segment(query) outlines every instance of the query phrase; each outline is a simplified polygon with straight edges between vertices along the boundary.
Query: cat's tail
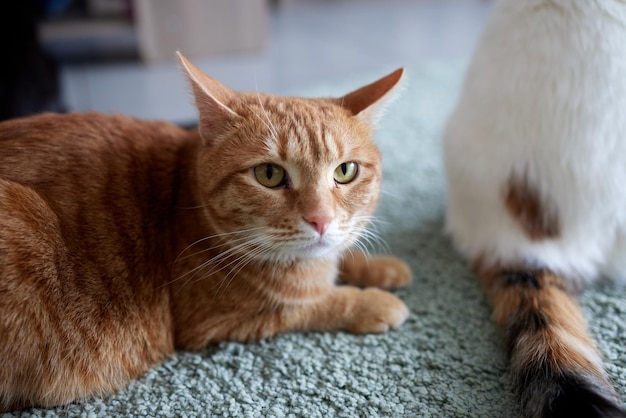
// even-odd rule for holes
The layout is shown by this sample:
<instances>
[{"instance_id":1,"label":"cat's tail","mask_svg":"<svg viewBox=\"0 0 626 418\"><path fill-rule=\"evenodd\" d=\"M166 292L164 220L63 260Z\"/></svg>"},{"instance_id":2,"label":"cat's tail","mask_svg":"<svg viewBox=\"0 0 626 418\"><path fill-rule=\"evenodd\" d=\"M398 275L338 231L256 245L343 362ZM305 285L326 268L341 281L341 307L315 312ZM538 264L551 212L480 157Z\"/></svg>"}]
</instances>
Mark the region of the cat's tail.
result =
<instances>
[{"instance_id":1,"label":"cat's tail","mask_svg":"<svg viewBox=\"0 0 626 418\"><path fill-rule=\"evenodd\" d=\"M618 404L614 390L604 371L601 357L587 331L584 317L577 303L562 278L546 270L500 269L479 269L481 278L493 305L495 319L504 330L516 391L525 414L530 417L626 417L626 413Z\"/></svg>"}]
</instances>

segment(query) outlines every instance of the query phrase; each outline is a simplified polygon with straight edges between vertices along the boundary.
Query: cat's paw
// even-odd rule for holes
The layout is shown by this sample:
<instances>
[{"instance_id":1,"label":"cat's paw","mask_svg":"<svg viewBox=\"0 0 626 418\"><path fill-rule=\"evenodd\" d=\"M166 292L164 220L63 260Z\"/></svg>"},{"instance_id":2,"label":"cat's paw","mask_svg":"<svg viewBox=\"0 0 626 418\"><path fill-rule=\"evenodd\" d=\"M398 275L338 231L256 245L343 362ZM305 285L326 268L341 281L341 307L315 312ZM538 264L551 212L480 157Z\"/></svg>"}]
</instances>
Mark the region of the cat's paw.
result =
<instances>
[{"instance_id":1,"label":"cat's paw","mask_svg":"<svg viewBox=\"0 0 626 418\"><path fill-rule=\"evenodd\" d=\"M374 288L368 288L361 291L359 295L354 309L351 323L349 326L348 331L355 333L382 333L386 332L390 329L397 329L408 317L409 311L405 303L392 294L386 291Z\"/></svg>"},{"instance_id":2,"label":"cat's paw","mask_svg":"<svg viewBox=\"0 0 626 418\"><path fill-rule=\"evenodd\" d=\"M391 290L406 286L412 281L412 274L408 265L398 258L387 256L379 256L369 257L365 255L357 254L353 256L347 256L344 261L341 279L344 282L353 285L363 287L377 287Z\"/></svg>"},{"instance_id":3,"label":"cat's paw","mask_svg":"<svg viewBox=\"0 0 626 418\"><path fill-rule=\"evenodd\" d=\"M395 289L406 286L412 281L412 273L408 265L398 258L386 256L378 256L371 259L369 264L368 275L372 286L374 286L386 289Z\"/></svg>"}]
</instances>

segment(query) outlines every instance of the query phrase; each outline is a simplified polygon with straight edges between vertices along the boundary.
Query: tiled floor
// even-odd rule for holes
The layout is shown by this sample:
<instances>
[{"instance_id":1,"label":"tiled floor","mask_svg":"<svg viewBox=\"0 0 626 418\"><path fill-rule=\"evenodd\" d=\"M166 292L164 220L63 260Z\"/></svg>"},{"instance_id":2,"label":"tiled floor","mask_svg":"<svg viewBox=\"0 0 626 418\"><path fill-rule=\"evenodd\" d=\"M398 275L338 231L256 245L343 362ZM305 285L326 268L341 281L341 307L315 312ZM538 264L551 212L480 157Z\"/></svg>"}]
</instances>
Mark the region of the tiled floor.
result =
<instances>
[{"instance_id":1,"label":"tiled floor","mask_svg":"<svg viewBox=\"0 0 626 418\"><path fill-rule=\"evenodd\" d=\"M269 38L267 46L263 51L249 54L227 55L194 60L198 67L234 89L257 90L281 94L296 94L300 90L322 82L348 80L356 75L378 73L382 75L400 66L409 66L421 60L438 59L462 60L469 57L490 8L489 0L290 0L283 7L271 11L269 19ZM164 119L177 123L190 123L196 116L187 85L175 62L150 65L127 61L122 63L78 64L67 64L62 67L63 100L72 111L93 110L107 112L118 112L140 117Z\"/></svg>"}]
</instances>

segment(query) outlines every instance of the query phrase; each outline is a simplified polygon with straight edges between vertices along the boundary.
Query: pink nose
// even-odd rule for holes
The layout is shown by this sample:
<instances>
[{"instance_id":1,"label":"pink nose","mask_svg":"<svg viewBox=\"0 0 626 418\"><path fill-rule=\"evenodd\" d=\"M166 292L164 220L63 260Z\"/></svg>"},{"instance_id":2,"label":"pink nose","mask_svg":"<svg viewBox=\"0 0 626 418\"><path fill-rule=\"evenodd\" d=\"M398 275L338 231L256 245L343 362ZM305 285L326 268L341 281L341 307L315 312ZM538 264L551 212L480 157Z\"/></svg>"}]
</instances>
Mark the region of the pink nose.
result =
<instances>
[{"instance_id":1,"label":"pink nose","mask_svg":"<svg viewBox=\"0 0 626 418\"><path fill-rule=\"evenodd\" d=\"M332 217L328 216L313 216L311 217L305 218L306 222L310 224L318 233L319 235L323 235L331 221L332 221Z\"/></svg>"}]
</instances>

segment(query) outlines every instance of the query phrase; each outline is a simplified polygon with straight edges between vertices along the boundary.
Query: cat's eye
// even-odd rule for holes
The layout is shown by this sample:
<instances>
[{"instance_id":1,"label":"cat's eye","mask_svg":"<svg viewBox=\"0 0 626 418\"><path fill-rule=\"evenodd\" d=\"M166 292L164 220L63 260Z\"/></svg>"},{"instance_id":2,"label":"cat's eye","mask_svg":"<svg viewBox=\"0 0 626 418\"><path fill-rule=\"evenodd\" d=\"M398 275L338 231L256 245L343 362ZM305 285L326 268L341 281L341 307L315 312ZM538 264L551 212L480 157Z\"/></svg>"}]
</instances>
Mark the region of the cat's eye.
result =
<instances>
[{"instance_id":1,"label":"cat's eye","mask_svg":"<svg viewBox=\"0 0 626 418\"><path fill-rule=\"evenodd\" d=\"M254 167L254 174L257 181L264 186L269 188L273 188L281 186L285 184L287 176L285 170L281 167L277 165L269 163L264 163Z\"/></svg>"},{"instance_id":2,"label":"cat's eye","mask_svg":"<svg viewBox=\"0 0 626 418\"><path fill-rule=\"evenodd\" d=\"M334 172L334 179L337 183L342 184L346 184L352 181L356 176L358 172L358 164L354 162L344 162L337 167Z\"/></svg>"}]
</instances>

